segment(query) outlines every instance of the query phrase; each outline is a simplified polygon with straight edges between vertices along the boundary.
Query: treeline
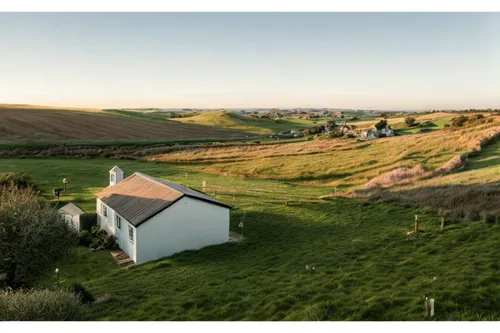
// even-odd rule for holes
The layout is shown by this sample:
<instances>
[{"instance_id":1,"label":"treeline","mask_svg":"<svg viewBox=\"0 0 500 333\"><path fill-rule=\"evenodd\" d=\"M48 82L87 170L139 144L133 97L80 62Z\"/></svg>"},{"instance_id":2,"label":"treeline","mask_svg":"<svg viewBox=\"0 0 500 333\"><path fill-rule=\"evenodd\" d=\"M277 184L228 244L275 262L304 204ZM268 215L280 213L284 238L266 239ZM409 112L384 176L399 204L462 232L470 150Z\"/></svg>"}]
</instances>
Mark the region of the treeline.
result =
<instances>
[{"instance_id":1,"label":"treeline","mask_svg":"<svg viewBox=\"0 0 500 333\"><path fill-rule=\"evenodd\" d=\"M500 113L500 109L496 108L494 109L490 108L486 109L477 109L471 108L473 109L454 110L432 110L429 112L434 113L439 112L458 113L474 113L478 112L493 113Z\"/></svg>"}]
</instances>

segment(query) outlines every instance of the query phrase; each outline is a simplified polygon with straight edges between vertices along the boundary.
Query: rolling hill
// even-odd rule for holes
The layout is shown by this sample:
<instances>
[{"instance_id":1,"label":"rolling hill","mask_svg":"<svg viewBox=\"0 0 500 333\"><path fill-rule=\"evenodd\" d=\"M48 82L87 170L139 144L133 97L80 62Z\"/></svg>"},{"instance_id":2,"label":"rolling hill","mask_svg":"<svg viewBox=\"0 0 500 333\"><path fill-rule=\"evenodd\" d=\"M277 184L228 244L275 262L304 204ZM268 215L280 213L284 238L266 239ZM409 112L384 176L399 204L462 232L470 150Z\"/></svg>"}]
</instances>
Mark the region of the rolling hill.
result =
<instances>
[{"instance_id":1,"label":"rolling hill","mask_svg":"<svg viewBox=\"0 0 500 333\"><path fill-rule=\"evenodd\" d=\"M197 124L173 122L167 120L159 121L147 119L139 119L123 115L110 114L98 109L58 108L23 105L0 105L0 142L18 142L31 140L44 141L139 141L159 141L218 138L232 138L245 137L247 133L235 130Z\"/></svg>"},{"instance_id":2,"label":"rolling hill","mask_svg":"<svg viewBox=\"0 0 500 333\"><path fill-rule=\"evenodd\" d=\"M108 185L108 170L117 164L128 173L138 171L200 190L203 182L208 184L207 193L235 207L231 214L230 231L239 232L239 222L245 222L245 241L238 244L223 244L180 253L141 265L118 267L107 251L91 252L85 247L74 248L69 256L54 265L40 281L41 287L52 287L55 281L54 269L59 267L63 286L79 281L97 298L109 292L117 295L115 299L84 308L85 320L426 320L423 315L424 294L436 298L437 306L435 320L498 320L500 304L498 249L500 242L499 180L500 120L499 115L488 115L483 119L467 123L462 127L439 128L429 132L363 141L354 138L317 140L301 142L185 147L165 153L154 150L136 160L76 158L1 158L0 172L27 172L39 186L43 196L55 203L52 191L66 177L71 181L59 204L73 202L90 212L95 210L95 193ZM220 130L205 120L205 125L143 119L135 115L112 115L97 111L92 113L69 110L30 110L21 111L26 117L45 118L39 112L51 113L50 119L97 119L168 126L191 126ZM415 214L419 217L421 233L410 239L406 235L412 230ZM377 179L390 181L368 189L367 184ZM446 216L446 228L440 229L441 216ZM420 171L407 177L405 168ZM439 124L453 115L431 120ZM231 118L221 112L222 122ZM306 265L315 267L315 272L305 269ZM11 124L14 111L7 115Z\"/></svg>"},{"instance_id":3,"label":"rolling hill","mask_svg":"<svg viewBox=\"0 0 500 333\"><path fill-rule=\"evenodd\" d=\"M195 124L242 131L253 133L266 134L270 134L293 129L304 129L309 128L314 125L311 121L298 119L296 120L279 120L275 122L274 120L265 118L254 118L247 116L240 115L230 111L211 111L209 112L204 112L193 117L179 118L171 119L175 121L186 124Z\"/></svg>"}]
</instances>

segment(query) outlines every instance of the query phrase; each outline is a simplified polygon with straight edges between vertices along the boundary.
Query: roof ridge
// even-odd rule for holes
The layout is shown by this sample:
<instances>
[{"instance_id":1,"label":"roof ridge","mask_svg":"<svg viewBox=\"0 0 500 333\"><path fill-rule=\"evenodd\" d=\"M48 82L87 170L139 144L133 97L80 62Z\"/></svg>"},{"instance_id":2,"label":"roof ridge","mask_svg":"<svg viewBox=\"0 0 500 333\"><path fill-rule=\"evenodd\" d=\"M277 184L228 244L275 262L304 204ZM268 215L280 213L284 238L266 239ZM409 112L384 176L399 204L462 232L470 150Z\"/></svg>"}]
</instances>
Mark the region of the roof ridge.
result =
<instances>
[{"instance_id":1,"label":"roof ridge","mask_svg":"<svg viewBox=\"0 0 500 333\"><path fill-rule=\"evenodd\" d=\"M176 192L181 194L181 196L184 196L186 194L166 184L159 179L143 173L137 171L133 173L143 178L145 178L156 183L164 186Z\"/></svg>"}]
</instances>

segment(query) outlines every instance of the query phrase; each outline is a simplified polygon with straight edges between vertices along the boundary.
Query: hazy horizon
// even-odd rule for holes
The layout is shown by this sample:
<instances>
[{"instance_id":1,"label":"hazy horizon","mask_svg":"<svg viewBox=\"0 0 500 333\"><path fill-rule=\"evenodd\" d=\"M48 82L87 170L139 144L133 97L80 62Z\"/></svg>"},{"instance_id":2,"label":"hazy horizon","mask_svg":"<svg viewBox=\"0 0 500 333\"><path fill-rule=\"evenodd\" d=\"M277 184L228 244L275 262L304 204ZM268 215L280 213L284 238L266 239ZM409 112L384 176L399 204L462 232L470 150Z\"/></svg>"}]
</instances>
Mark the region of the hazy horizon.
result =
<instances>
[{"instance_id":1,"label":"hazy horizon","mask_svg":"<svg viewBox=\"0 0 500 333\"><path fill-rule=\"evenodd\" d=\"M500 108L500 86L496 81L500 74L500 13L0 13L0 103L70 106L86 108L295 108L299 107L389 110L403 110Z\"/></svg>"}]
</instances>

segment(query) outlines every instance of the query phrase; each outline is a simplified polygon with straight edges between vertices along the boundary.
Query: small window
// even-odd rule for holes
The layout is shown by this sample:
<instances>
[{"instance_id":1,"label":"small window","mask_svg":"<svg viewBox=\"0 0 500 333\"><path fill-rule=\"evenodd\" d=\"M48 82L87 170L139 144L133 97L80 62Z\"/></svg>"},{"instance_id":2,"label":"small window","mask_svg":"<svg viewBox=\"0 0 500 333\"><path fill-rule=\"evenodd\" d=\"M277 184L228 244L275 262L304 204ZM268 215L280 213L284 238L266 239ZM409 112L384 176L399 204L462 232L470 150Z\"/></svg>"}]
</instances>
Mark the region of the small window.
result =
<instances>
[{"instance_id":1,"label":"small window","mask_svg":"<svg viewBox=\"0 0 500 333\"><path fill-rule=\"evenodd\" d=\"M129 239L131 243L134 243L134 230L130 225L129 227Z\"/></svg>"},{"instance_id":2,"label":"small window","mask_svg":"<svg viewBox=\"0 0 500 333\"><path fill-rule=\"evenodd\" d=\"M110 175L110 182L115 182L115 176L112 172Z\"/></svg>"},{"instance_id":3,"label":"small window","mask_svg":"<svg viewBox=\"0 0 500 333\"><path fill-rule=\"evenodd\" d=\"M116 217L116 225L118 229L121 229L121 216L120 218L117 214Z\"/></svg>"},{"instance_id":4,"label":"small window","mask_svg":"<svg viewBox=\"0 0 500 333\"><path fill-rule=\"evenodd\" d=\"M102 207L102 211L104 216L107 217L107 205L106 207L103 203Z\"/></svg>"}]
</instances>

